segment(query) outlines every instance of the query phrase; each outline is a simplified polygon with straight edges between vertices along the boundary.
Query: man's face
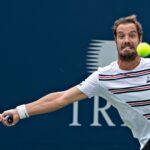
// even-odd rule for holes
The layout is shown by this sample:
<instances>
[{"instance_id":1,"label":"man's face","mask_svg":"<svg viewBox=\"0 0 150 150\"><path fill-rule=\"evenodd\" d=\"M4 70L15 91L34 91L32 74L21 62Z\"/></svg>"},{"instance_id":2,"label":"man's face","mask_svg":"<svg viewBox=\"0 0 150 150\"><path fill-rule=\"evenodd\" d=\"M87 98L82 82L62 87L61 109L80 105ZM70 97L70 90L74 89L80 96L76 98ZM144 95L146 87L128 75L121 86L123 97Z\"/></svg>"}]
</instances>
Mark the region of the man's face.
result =
<instances>
[{"instance_id":1,"label":"man's face","mask_svg":"<svg viewBox=\"0 0 150 150\"><path fill-rule=\"evenodd\" d=\"M136 48L140 41L139 38L137 30L135 24L131 23L127 23L125 24L121 24L117 27L116 34L117 32L116 37L116 41L119 57L119 59L126 61L131 61L135 60L135 59L137 56Z\"/></svg>"}]
</instances>

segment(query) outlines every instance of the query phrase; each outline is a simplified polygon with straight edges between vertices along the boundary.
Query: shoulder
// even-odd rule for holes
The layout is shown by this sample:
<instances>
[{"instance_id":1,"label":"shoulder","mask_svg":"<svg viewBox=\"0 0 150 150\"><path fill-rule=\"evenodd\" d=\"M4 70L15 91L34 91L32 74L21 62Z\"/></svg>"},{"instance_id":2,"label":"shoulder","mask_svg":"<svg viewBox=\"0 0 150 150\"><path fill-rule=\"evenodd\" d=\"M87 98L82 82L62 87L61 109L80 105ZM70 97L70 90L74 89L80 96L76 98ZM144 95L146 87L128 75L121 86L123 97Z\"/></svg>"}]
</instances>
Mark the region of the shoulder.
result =
<instances>
[{"instance_id":1,"label":"shoulder","mask_svg":"<svg viewBox=\"0 0 150 150\"><path fill-rule=\"evenodd\" d=\"M150 58L141 58L141 62L144 63L150 63Z\"/></svg>"},{"instance_id":2,"label":"shoulder","mask_svg":"<svg viewBox=\"0 0 150 150\"><path fill-rule=\"evenodd\" d=\"M117 61L115 61L111 63L107 66L103 67L99 67L98 69L98 73L101 74L113 74L113 72L115 72L117 68Z\"/></svg>"},{"instance_id":3,"label":"shoulder","mask_svg":"<svg viewBox=\"0 0 150 150\"><path fill-rule=\"evenodd\" d=\"M150 58L141 58L141 66L145 68L150 68Z\"/></svg>"}]
</instances>

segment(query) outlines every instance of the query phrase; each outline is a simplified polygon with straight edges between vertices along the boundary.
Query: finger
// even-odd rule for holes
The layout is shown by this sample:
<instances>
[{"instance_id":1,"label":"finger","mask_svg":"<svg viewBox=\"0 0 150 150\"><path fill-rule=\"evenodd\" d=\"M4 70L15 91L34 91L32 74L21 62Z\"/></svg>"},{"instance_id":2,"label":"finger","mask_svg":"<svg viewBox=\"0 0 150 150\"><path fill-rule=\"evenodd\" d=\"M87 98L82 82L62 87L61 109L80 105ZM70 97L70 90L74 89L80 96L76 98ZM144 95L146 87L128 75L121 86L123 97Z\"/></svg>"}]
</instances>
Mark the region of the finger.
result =
<instances>
[{"instance_id":1,"label":"finger","mask_svg":"<svg viewBox=\"0 0 150 150\"><path fill-rule=\"evenodd\" d=\"M14 124L13 121L13 112L14 111L11 110L3 112L2 117L2 123L6 126L12 126L10 125Z\"/></svg>"},{"instance_id":2,"label":"finger","mask_svg":"<svg viewBox=\"0 0 150 150\"><path fill-rule=\"evenodd\" d=\"M0 123L3 119L2 114L0 114Z\"/></svg>"},{"instance_id":3,"label":"finger","mask_svg":"<svg viewBox=\"0 0 150 150\"><path fill-rule=\"evenodd\" d=\"M20 119L19 115L16 109L13 109L3 112L2 117L3 115L3 121L2 122L4 125L9 127L13 125L17 124Z\"/></svg>"},{"instance_id":4,"label":"finger","mask_svg":"<svg viewBox=\"0 0 150 150\"><path fill-rule=\"evenodd\" d=\"M3 125L8 126L10 126L14 123L13 122L9 123L6 117L3 117L3 122L2 120Z\"/></svg>"},{"instance_id":5,"label":"finger","mask_svg":"<svg viewBox=\"0 0 150 150\"><path fill-rule=\"evenodd\" d=\"M4 121L5 120L10 124L14 123L13 122L13 116L11 115L7 115L4 117Z\"/></svg>"}]
</instances>

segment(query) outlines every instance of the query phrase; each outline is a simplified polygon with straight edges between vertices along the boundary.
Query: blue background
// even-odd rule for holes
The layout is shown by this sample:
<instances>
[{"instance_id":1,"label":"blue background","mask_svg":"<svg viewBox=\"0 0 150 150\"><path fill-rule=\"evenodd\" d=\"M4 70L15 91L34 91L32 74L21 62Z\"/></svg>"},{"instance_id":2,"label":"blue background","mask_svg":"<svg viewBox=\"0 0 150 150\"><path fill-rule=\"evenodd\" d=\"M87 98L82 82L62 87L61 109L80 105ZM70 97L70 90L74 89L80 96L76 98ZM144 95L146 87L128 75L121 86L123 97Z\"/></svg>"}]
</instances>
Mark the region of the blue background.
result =
<instances>
[{"instance_id":1,"label":"blue background","mask_svg":"<svg viewBox=\"0 0 150 150\"><path fill-rule=\"evenodd\" d=\"M79 83L88 76L86 68L86 54L88 45L92 39L109 40L113 40L112 27L114 21L120 17L129 15L136 14L144 29L144 41L149 42L150 29L149 10L150 1L134 0L53 0L27 0L25 1L15 0L0 1L0 2L0 92L1 112L8 109L13 108L21 104L33 101L51 92L65 90ZM129 129L120 126L121 121L115 109L112 107L109 113L114 120L118 122L117 127L109 127L104 121L102 127L91 127L92 119L93 103L91 99L86 101L81 101L79 105L80 109L80 113L79 120L82 125L81 127L70 127L69 125L72 121L72 105L55 112L33 117L22 121L11 129L0 125L0 149L11 150L9 149L22 150L58 150L62 149L69 150L111 150L139 150L139 143L133 138Z\"/></svg>"}]
</instances>

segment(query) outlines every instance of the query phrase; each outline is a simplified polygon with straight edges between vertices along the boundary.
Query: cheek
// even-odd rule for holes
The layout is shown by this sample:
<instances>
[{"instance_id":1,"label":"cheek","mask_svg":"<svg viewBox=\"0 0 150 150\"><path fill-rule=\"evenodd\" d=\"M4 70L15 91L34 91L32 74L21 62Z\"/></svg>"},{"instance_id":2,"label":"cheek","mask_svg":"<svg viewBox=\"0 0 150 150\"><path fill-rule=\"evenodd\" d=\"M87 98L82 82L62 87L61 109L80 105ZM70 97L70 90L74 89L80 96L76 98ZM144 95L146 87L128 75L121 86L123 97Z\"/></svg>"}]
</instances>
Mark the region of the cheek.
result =
<instances>
[{"instance_id":1,"label":"cheek","mask_svg":"<svg viewBox=\"0 0 150 150\"><path fill-rule=\"evenodd\" d=\"M121 47L118 41L115 41L118 54L121 50Z\"/></svg>"},{"instance_id":2,"label":"cheek","mask_svg":"<svg viewBox=\"0 0 150 150\"><path fill-rule=\"evenodd\" d=\"M135 47L137 47L137 45L141 42L139 40L134 42Z\"/></svg>"},{"instance_id":3,"label":"cheek","mask_svg":"<svg viewBox=\"0 0 150 150\"><path fill-rule=\"evenodd\" d=\"M116 45L119 50L121 47L121 43L123 43L119 40L116 40Z\"/></svg>"}]
</instances>

